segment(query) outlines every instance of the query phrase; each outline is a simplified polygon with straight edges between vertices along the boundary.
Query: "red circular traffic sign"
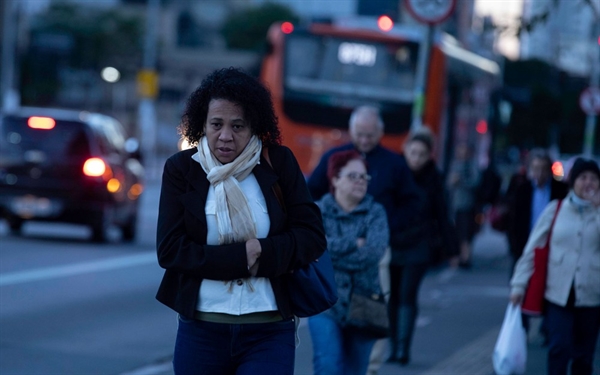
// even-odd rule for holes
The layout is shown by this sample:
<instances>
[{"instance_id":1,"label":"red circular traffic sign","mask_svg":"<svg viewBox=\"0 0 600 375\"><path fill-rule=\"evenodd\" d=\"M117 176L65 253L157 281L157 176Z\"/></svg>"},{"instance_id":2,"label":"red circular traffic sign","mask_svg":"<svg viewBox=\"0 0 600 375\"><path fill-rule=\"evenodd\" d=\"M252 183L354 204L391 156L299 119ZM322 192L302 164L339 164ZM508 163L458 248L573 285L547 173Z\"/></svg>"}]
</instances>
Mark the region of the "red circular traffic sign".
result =
<instances>
[{"instance_id":1,"label":"red circular traffic sign","mask_svg":"<svg viewBox=\"0 0 600 375\"><path fill-rule=\"evenodd\" d=\"M594 87L587 87L581 94L579 99L579 103L582 110L588 115L596 115L600 114L600 88Z\"/></svg>"},{"instance_id":2,"label":"red circular traffic sign","mask_svg":"<svg viewBox=\"0 0 600 375\"><path fill-rule=\"evenodd\" d=\"M405 0L406 7L410 14L417 20L423 23L432 24L441 23L449 17L454 9L456 4L456 0Z\"/></svg>"}]
</instances>

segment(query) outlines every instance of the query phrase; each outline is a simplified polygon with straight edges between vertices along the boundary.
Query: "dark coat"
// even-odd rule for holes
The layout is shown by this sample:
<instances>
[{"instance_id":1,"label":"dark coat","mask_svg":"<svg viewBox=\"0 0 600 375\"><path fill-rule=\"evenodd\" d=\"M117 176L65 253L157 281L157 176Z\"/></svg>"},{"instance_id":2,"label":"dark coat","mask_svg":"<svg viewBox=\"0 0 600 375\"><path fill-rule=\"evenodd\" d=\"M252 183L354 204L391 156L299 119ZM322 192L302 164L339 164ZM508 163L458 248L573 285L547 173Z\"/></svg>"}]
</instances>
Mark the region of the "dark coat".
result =
<instances>
[{"instance_id":1,"label":"dark coat","mask_svg":"<svg viewBox=\"0 0 600 375\"><path fill-rule=\"evenodd\" d=\"M368 172L372 178L369 184L367 192L372 195L376 202L381 204L386 210L390 232L390 245L392 249L402 247L402 232L409 227L411 219L413 213L420 209L422 198L413 180L410 170L400 155L380 146L376 146L373 150L364 155L368 168ZM329 158L334 152L354 149L354 145L350 143L330 150L323 155L319 163L308 180L308 185L313 199L318 200L329 191L329 184L327 176L327 166Z\"/></svg>"},{"instance_id":2,"label":"dark coat","mask_svg":"<svg viewBox=\"0 0 600 375\"><path fill-rule=\"evenodd\" d=\"M517 260L521 255L529 237L531 221L531 209L533 197L533 186L530 180L525 180L512 188L506 199L509 206L509 215L507 235L509 242L511 255ZM550 201L557 199L563 199L567 194L569 189L567 185L561 182L551 179L551 188Z\"/></svg>"},{"instance_id":3,"label":"dark coat","mask_svg":"<svg viewBox=\"0 0 600 375\"><path fill-rule=\"evenodd\" d=\"M181 151L166 160L162 181L159 210L157 237L157 251L159 265L166 270L156 297L161 302L184 316L191 318L195 312L201 279L228 280L250 277L244 243L211 246L206 244L207 230L205 206L209 183L201 166L191 158L197 149ZM326 240L319 208L313 202L306 186L304 177L291 151L282 145L268 148L273 169L261 155L260 163L253 170L266 202L271 225L267 238L259 239L262 249L257 277L269 277L278 308L284 319L292 316L290 301L288 296L286 275L292 270L317 259L326 249ZM286 211L281 207L273 190L273 184L277 181L281 188Z\"/></svg>"},{"instance_id":4,"label":"dark coat","mask_svg":"<svg viewBox=\"0 0 600 375\"><path fill-rule=\"evenodd\" d=\"M443 177L433 161L429 161L420 171L412 171L414 180L423 196L423 204L421 210L413 213L411 226L412 230L406 231L406 250L392 254L392 263L400 263L405 264L426 262L434 264L459 254L458 240L455 234L455 229L449 217L447 195ZM403 258L398 262L393 258Z\"/></svg>"}]
</instances>

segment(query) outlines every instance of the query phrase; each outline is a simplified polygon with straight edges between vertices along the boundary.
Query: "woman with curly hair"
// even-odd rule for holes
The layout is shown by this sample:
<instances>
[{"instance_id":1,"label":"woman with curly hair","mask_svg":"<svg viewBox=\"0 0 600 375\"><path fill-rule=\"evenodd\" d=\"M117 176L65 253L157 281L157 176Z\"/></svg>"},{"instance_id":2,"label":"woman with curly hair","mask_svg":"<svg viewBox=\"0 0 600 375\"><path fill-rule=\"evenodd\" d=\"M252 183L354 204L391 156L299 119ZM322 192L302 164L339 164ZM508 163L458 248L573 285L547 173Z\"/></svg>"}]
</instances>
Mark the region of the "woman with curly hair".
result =
<instances>
[{"instance_id":1,"label":"woman with curly hair","mask_svg":"<svg viewBox=\"0 0 600 375\"><path fill-rule=\"evenodd\" d=\"M325 252L326 243L320 212L312 200L296 160L289 149L280 145L280 135L269 91L254 78L237 69L231 68L212 72L189 97L180 128L183 137L197 148L182 151L170 157L164 167L160 196L157 241L158 262L165 271L156 299L178 312L179 316L173 363L175 374L293 374L295 346L295 323L287 288L286 276L292 270L307 264Z\"/></svg>"}]
</instances>

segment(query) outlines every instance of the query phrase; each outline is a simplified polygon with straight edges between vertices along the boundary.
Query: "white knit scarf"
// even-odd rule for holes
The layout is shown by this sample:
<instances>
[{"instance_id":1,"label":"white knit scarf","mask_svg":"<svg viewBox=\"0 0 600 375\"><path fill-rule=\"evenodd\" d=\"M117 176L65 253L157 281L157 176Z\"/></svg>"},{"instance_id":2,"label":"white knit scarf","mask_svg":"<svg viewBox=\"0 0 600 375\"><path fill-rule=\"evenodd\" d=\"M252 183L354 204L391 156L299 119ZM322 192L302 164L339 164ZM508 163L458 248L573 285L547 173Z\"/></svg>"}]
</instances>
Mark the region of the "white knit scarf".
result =
<instances>
[{"instance_id":1,"label":"white knit scarf","mask_svg":"<svg viewBox=\"0 0 600 375\"><path fill-rule=\"evenodd\" d=\"M225 244L243 242L256 237L256 227L247 200L240 187L239 182L245 179L259 162L262 149L262 143L256 136L252 136L242 153L230 163L223 164L212 154L206 137L202 137L197 147L198 152L191 157L199 163L207 174L207 178L215 190L217 227L219 234L219 244Z\"/></svg>"}]
</instances>

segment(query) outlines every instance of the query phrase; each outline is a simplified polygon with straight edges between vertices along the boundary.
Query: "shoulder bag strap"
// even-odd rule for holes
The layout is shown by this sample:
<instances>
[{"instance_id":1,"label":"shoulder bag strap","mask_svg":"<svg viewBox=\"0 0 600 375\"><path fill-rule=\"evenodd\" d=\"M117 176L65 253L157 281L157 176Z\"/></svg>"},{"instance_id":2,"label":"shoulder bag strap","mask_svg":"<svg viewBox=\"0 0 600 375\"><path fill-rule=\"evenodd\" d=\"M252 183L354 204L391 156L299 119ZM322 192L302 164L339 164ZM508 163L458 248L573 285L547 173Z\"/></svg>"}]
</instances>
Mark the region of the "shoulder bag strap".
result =
<instances>
[{"instance_id":1,"label":"shoulder bag strap","mask_svg":"<svg viewBox=\"0 0 600 375\"><path fill-rule=\"evenodd\" d=\"M272 187L274 193L278 201L284 212L285 213L286 213L286 209L281 188L277 181L276 180ZM262 150L262 155L269 165L273 171L275 171L270 160L270 158L267 147L263 147Z\"/></svg>"},{"instance_id":2,"label":"shoulder bag strap","mask_svg":"<svg viewBox=\"0 0 600 375\"><path fill-rule=\"evenodd\" d=\"M546 247L550 248L549 247L552 234L554 225L555 222L562 203L562 200L559 200L557 206L556 210L553 217L549 233L547 239L546 243Z\"/></svg>"}]
</instances>

